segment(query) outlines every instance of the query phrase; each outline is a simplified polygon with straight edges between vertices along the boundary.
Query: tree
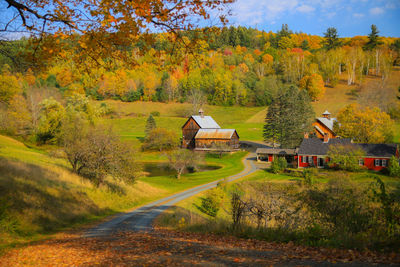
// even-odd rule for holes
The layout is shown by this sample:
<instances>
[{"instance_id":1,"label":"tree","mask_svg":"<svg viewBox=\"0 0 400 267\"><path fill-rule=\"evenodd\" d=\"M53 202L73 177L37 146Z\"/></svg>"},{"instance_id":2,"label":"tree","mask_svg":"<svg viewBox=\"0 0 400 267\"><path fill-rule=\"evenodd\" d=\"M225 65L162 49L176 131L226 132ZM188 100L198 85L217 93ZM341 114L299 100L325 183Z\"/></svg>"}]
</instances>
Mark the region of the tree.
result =
<instances>
[{"instance_id":1,"label":"tree","mask_svg":"<svg viewBox=\"0 0 400 267\"><path fill-rule=\"evenodd\" d=\"M178 145L178 138L175 132L162 128L155 128L149 132L149 134L146 138L142 147L145 150L159 150L157 151L170 150L176 148Z\"/></svg>"},{"instance_id":2,"label":"tree","mask_svg":"<svg viewBox=\"0 0 400 267\"><path fill-rule=\"evenodd\" d=\"M299 87L306 90L310 96L313 101L318 100L322 98L324 96L325 90L324 82L321 75L315 73L313 74L304 76L299 82Z\"/></svg>"},{"instance_id":3,"label":"tree","mask_svg":"<svg viewBox=\"0 0 400 267\"><path fill-rule=\"evenodd\" d=\"M263 134L265 141L271 142L274 144L279 143L283 147L287 148L296 146L300 143L304 133L309 131L312 123L312 121L315 116L308 94L305 90L300 91L297 87L291 86L291 87L284 89L284 87L272 101L266 116Z\"/></svg>"},{"instance_id":4,"label":"tree","mask_svg":"<svg viewBox=\"0 0 400 267\"><path fill-rule=\"evenodd\" d=\"M368 41L363 48L365 49L363 50L372 50L376 48L380 45L384 43L383 42L379 40L379 32L376 26L377 25L372 24L371 27L371 32L372 33L368 34Z\"/></svg>"},{"instance_id":5,"label":"tree","mask_svg":"<svg viewBox=\"0 0 400 267\"><path fill-rule=\"evenodd\" d=\"M16 77L11 74L8 69L8 68L7 64L4 68L3 66L3 72L0 76L0 102L7 103L16 95L22 92L22 89Z\"/></svg>"},{"instance_id":6,"label":"tree","mask_svg":"<svg viewBox=\"0 0 400 267\"><path fill-rule=\"evenodd\" d=\"M39 120L38 125L36 131L36 135L39 143L52 143L54 144L58 142L61 135L61 130L62 122L64 118L65 114L65 110L63 106L57 101L53 97L43 100L40 104L41 109L40 110Z\"/></svg>"},{"instance_id":7,"label":"tree","mask_svg":"<svg viewBox=\"0 0 400 267\"><path fill-rule=\"evenodd\" d=\"M333 167L349 171L355 171L360 169L359 161L364 155L365 157L365 152L360 148L354 145L331 145L328 152L328 156L330 160L330 165Z\"/></svg>"},{"instance_id":8,"label":"tree","mask_svg":"<svg viewBox=\"0 0 400 267\"><path fill-rule=\"evenodd\" d=\"M324 48L328 50L334 49L341 46L342 44L338 37L337 29L333 27L329 27L325 33L324 34L325 39L324 42Z\"/></svg>"},{"instance_id":9,"label":"tree","mask_svg":"<svg viewBox=\"0 0 400 267\"><path fill-rule=\"evenodd\" d=\"M186 168L190 167L194 167L194 168L198 165L201 160L200 154L194 152L186 149L179 149L167 154L167 155L169 166L177 171L177 179L180 179L181 175Z\"/></svg>"},{"instance_id":10,"label":"tree","mask_svg":"<svg viewBox=\"0 0 400 267\"><path fill-rule=\"evenodd\" d=\"M150 114L146 122L145 131L146 136L148 136L151 131L156 128L157 128L156 126L156 122L153 116L151 115L153 114Z\"/></svg>"},{"instance_id":11,"label":"tree","mask_svg":"<svg viewBox=\"0 0 400 267\"><path fill-rule=\"evenodd\" d=\"M378 107L370 108L371 107L362 108L357 104L351 104L340 110L337 116L337 120L341 123L334 125L334 131L340 136L344 138L352 138L355 142L366 143L390 143L393 139L393 132L394 122L387 113L383 112Z\"/></svg>"},{"instance_id":12,"label":"tree","mask_svg":"<svg viewBox=\"0 0 400 267\"><path fill-rule=\"evenodd\" d=\"M57 54L58 47L54 46L55 41L51 40L54 36L64 38L68 35L73 38L75 43L85 57L81 57L99 63L103 63L96 58L98 57L116 56L116 50L122 61L129 54L130 49L119 50L122 47L126 47L139 41L148 42L153 39L150 31L166 31L174 34L173 39L183 42L181 31L195 29L202 19L209 19L214 9L221 11L226 9L226 5L232 3L233 0L178 1L171 0L115 1L99 1L85 0L81 1L71 0L62 1L54 0L6 0L0 5L3 9L7 7L10 11L10 16L2 16L0 32L19 32L27 30L40 37L33 40L53 47L47 50L47 54ZM220 22L224 25L227 21L224 12L220 12ZM124 50L128 53L123 54Z\"/></svg>"},{"instance_id":13,"label":"tree","mask_svg":"<svg viewBox=\"0 0 400 267\"><path fill-rule=\"evenodd\" d=\"M397 177L399 177L400 179L400 165L399 158L392 156L389 162L389 164L388 168L390 176Z\"/></svg>"},{"instance_id":14,"label":"tree","mask_svg":"<svg viewBox=\"0 0 400 267\"><path fill-rule=\"evenodd\" d=\"M139 168L133 157L134 151L125 143L121 142L118 136L112 132L111 128L107 128L103 126L97 126L86 124L84 120L78 116L64 124L62 137L63 147L65 152L74 172L87 178L94 184L98 186L105 184L106 177L110 176L114 179L122 180L126 182L132 183L138 175Z\"/></svg>"}]
</instances>

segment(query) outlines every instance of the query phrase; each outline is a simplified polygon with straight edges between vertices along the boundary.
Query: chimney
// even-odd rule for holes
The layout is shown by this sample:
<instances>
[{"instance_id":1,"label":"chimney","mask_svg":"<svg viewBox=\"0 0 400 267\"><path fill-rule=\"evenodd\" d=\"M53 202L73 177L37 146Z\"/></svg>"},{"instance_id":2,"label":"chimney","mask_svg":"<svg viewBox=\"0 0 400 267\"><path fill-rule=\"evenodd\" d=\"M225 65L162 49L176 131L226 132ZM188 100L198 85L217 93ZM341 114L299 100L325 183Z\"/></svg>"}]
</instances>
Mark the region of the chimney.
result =
<instances>
[{"instance_id":1,"label":"chimney","mask_svg":"<svg viewBox=\"0 0 400 267\"><path fill-rule=\"evenodd\" d=\"M200 108L199 113L200 117L203 118L204 118L204 112L202 108Z\"/></svg>"},{"instance_id":2,"label":"chimney","mask_svg":"<svg viewBox=\"0 0 400 267\"><path fill-rule=\"evenodd\" d=\"M308 132L304 132L304 139L308 139L309 137L309 133Z\"/></svg>"},{"instance_id":3,"label":"chimney","mask_svg":"<svg viewBox=\"0 0 400 267\"><path fill-rule=\"evenodd\" d=\"M324 137L323 140L324 138L324 143L328 143L329 141L329 134L328 133L324 133Z\"/></svg>"}]
</instances>

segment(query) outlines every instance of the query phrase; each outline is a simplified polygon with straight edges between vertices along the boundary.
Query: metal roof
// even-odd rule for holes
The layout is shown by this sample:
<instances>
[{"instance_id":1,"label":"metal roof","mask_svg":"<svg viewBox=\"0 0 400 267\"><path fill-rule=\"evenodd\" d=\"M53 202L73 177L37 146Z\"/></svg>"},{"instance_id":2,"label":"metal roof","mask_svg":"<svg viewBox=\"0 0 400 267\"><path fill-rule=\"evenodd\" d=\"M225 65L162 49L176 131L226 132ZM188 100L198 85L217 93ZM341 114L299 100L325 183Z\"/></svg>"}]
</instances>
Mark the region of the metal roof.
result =
<instances>
[{"instance_id":1,"label":"metal roof","mask_svg":"<svg viewBox=\"0 0 400 267\"><path fill-rule=\"evenodd\" d=\"M282 155L296 155L297 153L297 149L290 149L272 148L257 148L256 153L259 154L265 154Z\"/></svg>"},{"instance_id":2,"label":"metal roof","mask_svg":"<svg viewBox=\"0 0 400 267\"><path fill-rule=\"evenodd\" d=\"M335 121L337 121L337 119L336 118L332 118L330 119L322 117L318 117L317 120L318 120L329 129L332 131L333 131L333 126Z\"/></svg>"},{"instance_id":3,"label":"metal roof","mask_svg":"<svg viewBox=\"0 0 400 267\"><path fill-rule=\"evenodd\" d=\"M231 139L233 135L236 131L235 129L199 129L195 137L195 139Z\"/></svg>"},{"instance_id":4,"label":"metal roof","mask_svg":"<svg viewBox=\"0 0 400 267\"><path fill-rule=\"evenodd\" d=\"M207 129L219 129L221 128L214 120L211 116L205 116L193 115L192 117L200 127L200 128Z\"/></svg>"},{"instance_id":5,"label":"metal roof","mask_svg":"<svg viewBox=\"0 0 400 267\"><path fill-rule=\"evenodd\" d=\"M331 115L331 113L330 112L326 110L322 115Z\"/></svg>"}]
</instances>

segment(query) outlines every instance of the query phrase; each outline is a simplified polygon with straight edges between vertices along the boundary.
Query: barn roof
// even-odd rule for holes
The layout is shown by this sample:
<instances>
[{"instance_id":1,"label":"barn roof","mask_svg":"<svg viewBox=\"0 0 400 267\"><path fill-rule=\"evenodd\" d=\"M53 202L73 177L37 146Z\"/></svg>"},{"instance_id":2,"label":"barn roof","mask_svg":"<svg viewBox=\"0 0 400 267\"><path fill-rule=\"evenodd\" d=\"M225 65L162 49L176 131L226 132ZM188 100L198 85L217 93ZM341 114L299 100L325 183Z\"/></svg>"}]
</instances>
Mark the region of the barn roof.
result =
<instances>
[{"instance_id":1,"label":"barn roof","mask_svg":"<svg viewBox=\"0 0 400 267\"><path fill-rule=\"evenodd\" d=\"M327 110L321 115L331 115L331 113Z\"/></svg>"},{"instance_id":2,"label":"barn roof","mask_svg":"<svg viewBox=\"0 0 400 267\"><path fill-rule=\"evenodd\" d=\"M192 117L200 127L200 128L207 129L219 129L221 128L214 120L211 116L205 116L193 115Z\"/></svg>"},{"instance_id":3,"label":"barn roof","mask_svg":"<svg viewBox=\"0 0 400 267\"><path fill-rule=\"evenodd\" d=\"M231 139L233 135L236 131L235 129L199 129L195 137L195 139Z\"/></svg>"},{"instance_id":4,"label":"barn roof","mask_svg":"<svg viewBox=\"0 0 400 267\"><path fill-rule=\"evenodd\" d=\"M259 154L265 154L282 155L296 155L297 153L297 149L290 149L272 148L257 148L256 153Z\"/></svg>"},{"instance_id":5,"label":"barn roof","mask_svg":"<svg viewBox=\"0 0 400 267\"><path fill-rule=\"evenodd\" d=\"M330 130L333 132L333 126L335 121L337 121L337 119L336 118L332 118L330 119L322 117L318 117L317 120L321 122L324 125Z\"/></svg>"}]
</instances>

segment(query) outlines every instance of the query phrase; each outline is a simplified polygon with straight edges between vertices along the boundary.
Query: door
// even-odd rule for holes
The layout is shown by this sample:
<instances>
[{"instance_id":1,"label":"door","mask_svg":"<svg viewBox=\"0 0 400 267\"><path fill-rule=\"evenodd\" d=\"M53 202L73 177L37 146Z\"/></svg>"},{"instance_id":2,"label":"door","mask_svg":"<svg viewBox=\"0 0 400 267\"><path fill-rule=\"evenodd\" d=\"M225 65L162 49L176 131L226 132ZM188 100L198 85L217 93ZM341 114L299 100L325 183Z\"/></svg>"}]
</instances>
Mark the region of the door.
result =
<instances>
[{"instance_id":1,"label":"door","mask_svg":"<svg viewBox=\"0 0 400 267\"><path fill-rule=\"evenodd\" d=\"M318 163L318 167L324 167L324 158L318 158L317 163Z\"/></svg>"}]
</instances>

